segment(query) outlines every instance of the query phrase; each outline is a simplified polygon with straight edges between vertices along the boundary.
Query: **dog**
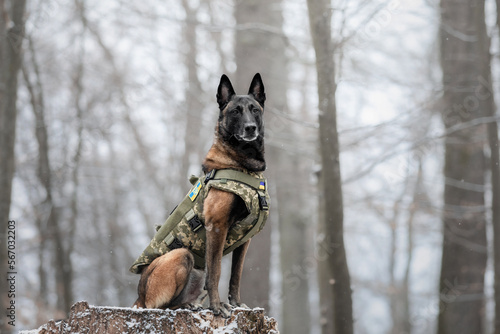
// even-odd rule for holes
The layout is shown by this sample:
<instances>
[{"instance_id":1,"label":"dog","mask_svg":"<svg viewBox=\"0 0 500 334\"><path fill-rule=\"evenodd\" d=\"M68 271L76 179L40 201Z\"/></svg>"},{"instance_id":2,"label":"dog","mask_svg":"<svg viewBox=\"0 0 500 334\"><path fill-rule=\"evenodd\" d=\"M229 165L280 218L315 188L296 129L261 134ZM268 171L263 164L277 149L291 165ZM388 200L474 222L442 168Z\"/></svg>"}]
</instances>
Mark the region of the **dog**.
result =
<instances>
[{"instance_id":1,"label":"dog","mask_svg":"<svg viewBox=\"0 0 500 334\"><path fill-rule=\"evenodd\" d=\"M203 205L204 228L206 235L204 259L206 264L205 268L195 268L195 258L192 251L181 242L169 241L166 253L157 257L148 264L134 271L142 274L138 286L138 299L133 306L145 308L162 308L197 307L207 294L210 308L216 315L229 316L233 307L248 307L240 300L240 286L245 256L250 243L251 233L239 241L241 245L233 249L226 247L233 228L237 223L249 215L249 208L242 196L214 186L206 190ZM199 181L188 196L192 199L198 195L200 187L210 181L216 171L227 170L250 175L256 174L260 175L267 168L264 156L264 127L263 116L266 97L261 75L257 73L253 78L247 95L236 95L229 78L225 75L221 77L216 96L219 107L219 115L215 130L215 139L202 164L202 169L205 174L204 183ZM229 304L221 302L218 289L221 272L221 260L224 252L232 250L233 254L229 290ZM243 185L251 191L255 190L261 212L265 212L264 223L267 216L268 205L262 189L267 189L266 182L259 179L255 186L250 187ZM263 225L262 219L259 218L259 232ZM257 230L253 227L252 234Z\"/></svg>"}]
</instances>

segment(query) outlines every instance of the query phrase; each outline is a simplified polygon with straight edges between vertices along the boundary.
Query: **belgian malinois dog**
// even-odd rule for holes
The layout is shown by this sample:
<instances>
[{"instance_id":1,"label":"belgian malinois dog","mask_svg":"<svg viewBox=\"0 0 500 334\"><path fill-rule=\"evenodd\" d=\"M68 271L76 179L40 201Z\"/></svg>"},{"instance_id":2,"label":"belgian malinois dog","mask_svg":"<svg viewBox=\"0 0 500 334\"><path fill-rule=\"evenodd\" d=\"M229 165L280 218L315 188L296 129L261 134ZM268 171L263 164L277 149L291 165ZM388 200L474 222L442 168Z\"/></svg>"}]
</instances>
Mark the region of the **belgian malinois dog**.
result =
<instances>
[{"instance_id":1,"label":"belgian malinois dog","mask_svg":"<svg viewBox=\"0 0 500 334\"><path fill-rule=\"evenodd\" d=\"M187 248L178 248L158 257L142 270L138 291L139 296L134 306L138 307L159 308L173 308L190 305L200 299L204 286L208 293L209 307L217 315L229 317L232 307L247 307L240 301L240 284L245 256L251 240L247 241L233 251L231 274L229 292L229 304L221 302L218 289L221 272L221 260L226 237L233 224L249 214L244 201L233 193L211 188L204 200L203 205L204 226L206 230L206 250L205 254L206 272L194 268L194 257ZM220 112L215 131L215 139L202 164L203 173L208 174L214 170L228 169L249 173L263 172L266 167L264 156L264 132L263 117L265 97L264 87L260 74L256 73L252 81L247 95L236 95L229 78L223 74L216 94Z\"/></svg>"}]
</instances>

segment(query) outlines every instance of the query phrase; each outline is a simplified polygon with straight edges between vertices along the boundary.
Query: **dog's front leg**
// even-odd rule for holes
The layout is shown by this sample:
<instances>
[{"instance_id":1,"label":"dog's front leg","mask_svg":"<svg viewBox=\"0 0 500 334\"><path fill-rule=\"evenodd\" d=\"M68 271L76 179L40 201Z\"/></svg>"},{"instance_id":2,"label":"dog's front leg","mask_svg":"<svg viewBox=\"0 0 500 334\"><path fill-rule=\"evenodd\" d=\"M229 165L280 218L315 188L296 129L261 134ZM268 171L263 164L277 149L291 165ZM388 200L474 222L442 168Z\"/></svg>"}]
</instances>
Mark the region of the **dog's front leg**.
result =
<instances>
[{"instance_id":1,"label":"dog's front leg","mask_svg":"<svg viewBox=\"0 0 500 334\"><path fill-rule=\"evenodd\" d=\"M206 253L206 290L207 288L210 303L210 307L214 312L217 315L229 316L229 310L227 310L221 302L218 289L221 272L221 261L223 250L223 248L227 232L220 229L219 224L208 222L206 225L207 232L206 233L207 238Z\"/></svg>"},{"instance_id":2,"label":"dog's front leg","mask_svg":"<svg viewBox=\"0 0 500 334\"><path fill-rule=\"evenodd\" d=\"M229 290L229 302L232 306L248 308L248 306L242 303L240 297L240 285L243 269L244 259L250 243L250 239L248 241L233 251L232 260L231 274Z\"/></svg>"},{"instance_id":3,"label":"dog's front leg","mask_svg":"<svg viewBox=\"0 0 500 334\"><path fill-rule=\"evenodd\" d=\"M206 288L208 292L210 307L214 312L214 314L226 317L230 317L230 308L221 303L218 288L221 272L221 263L224 247L229 226L228 220L234 198L233 194L212 188L206 198L204 204L205 223L206 233L206 252L205 256L206 264Z\"/></svg>"}]
</instances>

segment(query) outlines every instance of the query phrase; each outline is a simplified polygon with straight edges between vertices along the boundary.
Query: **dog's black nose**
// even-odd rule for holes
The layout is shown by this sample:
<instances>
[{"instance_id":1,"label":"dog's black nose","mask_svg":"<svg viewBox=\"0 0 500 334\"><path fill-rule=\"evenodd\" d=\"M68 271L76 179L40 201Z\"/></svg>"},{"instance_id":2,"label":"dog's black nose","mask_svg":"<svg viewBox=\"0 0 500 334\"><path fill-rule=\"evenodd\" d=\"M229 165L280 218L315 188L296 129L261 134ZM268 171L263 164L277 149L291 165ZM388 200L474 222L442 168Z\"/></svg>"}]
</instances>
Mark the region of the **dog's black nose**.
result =
<instances>
[{"instance_id":1,"label":"dog's black nose","mask_svg":"<svg viewBox=\"0 0 500 334\"><path fill-rule=\"evenodd\" d=\"M247 126L246 124L244 129L246 133L250 134L255 132L257 128L258 127L254 124L248 124Z\"/></svg>"}]
</instances>

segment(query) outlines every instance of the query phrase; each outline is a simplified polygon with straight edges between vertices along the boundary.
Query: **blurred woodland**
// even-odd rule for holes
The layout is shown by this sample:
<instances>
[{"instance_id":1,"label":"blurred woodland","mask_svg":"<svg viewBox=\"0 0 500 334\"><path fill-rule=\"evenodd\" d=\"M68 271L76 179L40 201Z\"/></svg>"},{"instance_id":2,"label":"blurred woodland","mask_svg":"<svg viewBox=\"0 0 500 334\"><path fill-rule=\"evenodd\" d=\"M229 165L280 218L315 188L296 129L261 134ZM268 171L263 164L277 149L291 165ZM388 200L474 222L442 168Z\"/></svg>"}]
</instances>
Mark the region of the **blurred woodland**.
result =
<instances>
[{"instance_id":1,"label":"blurred woodland","mask_svg":"<svg viewBox=\"0 0 500 334\"><path fill-rule=\"evenodd\" d=\"M201 173L201 161L211 145L218 112L215 95L221 73L229 75L238 94L245 94L254 73L262 74L267 96L265 116L267 176L271 198L271 215L264 230L252 240L245 264L241 300L251 307L260 306L278 320L281 333L392 333L489 333L500 334L500 181L498 131L500 96L500 0L218 0L124 1L0 0L0 240L1 334L36 327L50 319L64 318L75 301L85 300L94 305L132 306L139 278L127 270L149 242L155 231L190 188L188 176ZM8 296L8 221L15 221L15 298ZM223 260L220 294L227 296L230 256ZM15 299L16 327L10 326L4 312Z\"/></svg>"}]
</instances>

